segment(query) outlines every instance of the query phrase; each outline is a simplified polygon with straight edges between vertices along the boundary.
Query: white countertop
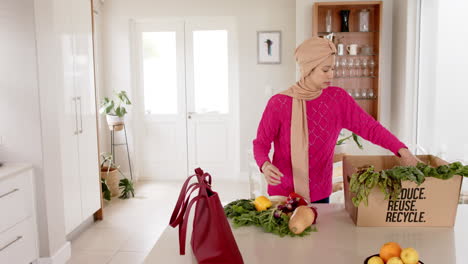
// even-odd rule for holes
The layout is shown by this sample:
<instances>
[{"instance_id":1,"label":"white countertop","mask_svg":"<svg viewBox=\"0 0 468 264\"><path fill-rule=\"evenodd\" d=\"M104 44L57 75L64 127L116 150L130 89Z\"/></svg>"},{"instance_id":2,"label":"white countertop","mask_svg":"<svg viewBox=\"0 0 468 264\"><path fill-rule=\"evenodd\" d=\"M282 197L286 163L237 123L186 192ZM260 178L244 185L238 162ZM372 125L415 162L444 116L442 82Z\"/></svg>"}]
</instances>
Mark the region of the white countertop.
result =
<instances>
[{"instance_id":1,"label":"white countertop","mask_svg":"<svg viewBox=\"0 0 468 264\"><path fill-rule=\"evenodd\" d=\"M305 237L281 237L268 233L263 232L259 227L243 227L232 229L245 264L265 263L269 264L300 263L324 263L337 264L341 263L354 264L361 264L367 256L376 254L385 242L393 241L397 242L403 247L413 247L419 252L421 260L428 264L468 264L468 205L462 205L458 207L456 223L454 228L437 228L375 227L356 227L341 204L317 204L319 216L317 223L318 232L313 233ZM190 239L190 231L187 235L186 256L179 256L178 228L173 228L168 226L163 233L145 260L145 264L166 263L174 264L185 263L197 263L191 252Z\"/></svg>"},{"instance_id":2,"label":"white countertop","mask_svg":"<svg viewBox=\"0 0 468 264\"><path fill-rule=\"evenodd\" d=\"M31 164L19 163L4 163L2 167L0 167L0 180L3 180L1 179L6 178L12 175L23 171L28 169L32 168L32 165Z\"/></svg>"}]
</instances>

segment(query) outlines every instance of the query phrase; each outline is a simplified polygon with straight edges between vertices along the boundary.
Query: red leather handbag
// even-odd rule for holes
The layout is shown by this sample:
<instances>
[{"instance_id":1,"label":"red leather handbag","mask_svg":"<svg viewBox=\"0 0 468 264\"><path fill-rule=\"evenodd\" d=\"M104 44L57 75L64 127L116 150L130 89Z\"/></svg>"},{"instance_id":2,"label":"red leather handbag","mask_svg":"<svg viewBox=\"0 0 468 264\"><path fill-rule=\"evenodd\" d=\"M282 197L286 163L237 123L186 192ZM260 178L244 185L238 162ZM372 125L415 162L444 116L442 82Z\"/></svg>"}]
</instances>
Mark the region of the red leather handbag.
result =
<instances>
[{"instance_id":1,"label":"red leather handbag","mask_svg":"<svg viewBox=\"0 0 468 264\"><path fill-rule=\"evenodd\" d=\"M220 201L218 194L211 189L211 175L203 172L200 168L197 168L194 175L188 177L183 186L170 220L170 226L174 227L179 226L179 237L180 255L185 255L185 250L187 225L191 208L196 203L191 240L192 250L199 264L243 264L243 260ZM192 194L195 190L199 190L198 195L190 199ZM190 180L195 177L198 181L189 185Z\"/></svg>"}]
</instances>

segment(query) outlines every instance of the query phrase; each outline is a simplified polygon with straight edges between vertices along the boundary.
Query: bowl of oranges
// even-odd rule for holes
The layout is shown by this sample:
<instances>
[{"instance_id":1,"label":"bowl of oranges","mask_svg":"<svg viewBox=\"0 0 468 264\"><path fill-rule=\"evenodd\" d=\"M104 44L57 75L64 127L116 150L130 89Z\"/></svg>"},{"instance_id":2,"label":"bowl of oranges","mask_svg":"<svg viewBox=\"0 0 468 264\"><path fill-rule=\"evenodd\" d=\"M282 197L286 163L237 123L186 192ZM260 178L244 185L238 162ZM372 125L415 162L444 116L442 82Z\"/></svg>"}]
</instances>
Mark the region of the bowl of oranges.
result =
<instances>
[{"instance_id":1,"label":"bowl of oranges","mask_svg":"<svg viewBox=\"0 0 468 264\"><path fill-rule=\"evenodd\" d=\"M365 259L364 264L424 264L419 258L419 253L415 249L410 247L408 248L402 248L398 243L394 242L386 242L380 249L379 254L371 255Z\"/></svg>"}]
</instances>

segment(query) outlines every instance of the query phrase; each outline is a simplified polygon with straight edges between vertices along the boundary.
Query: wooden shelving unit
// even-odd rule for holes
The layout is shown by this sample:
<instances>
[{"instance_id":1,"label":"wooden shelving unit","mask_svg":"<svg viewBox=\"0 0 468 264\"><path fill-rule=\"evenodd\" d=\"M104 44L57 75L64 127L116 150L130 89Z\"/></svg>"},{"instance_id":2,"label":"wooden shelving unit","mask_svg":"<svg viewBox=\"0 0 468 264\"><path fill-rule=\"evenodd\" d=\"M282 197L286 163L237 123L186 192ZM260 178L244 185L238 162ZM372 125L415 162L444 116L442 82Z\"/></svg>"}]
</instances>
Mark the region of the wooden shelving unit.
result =
<instances>
[{"instance_id":1,"label":"wooden shelving unit","mask_svg":"<svg viewBox=\"0 0 468 264\"><path fill-rule=\"evenodd\" d=\"M343 56L335 56L340 63L335 69L335 77L333 85L341 87L348 91L356 100L361 107L376 119L380 120L380 61L381 55L380 51L382 24L383 5L381 1L357 1L355 2L316 2L313 7L313 20L312 22L313 36L324 36L333 33L335 45L337 45L339 39L345 46L345 51ZM359 32L359 12L364 9L369 10L369 32ZM349 21L349 32L342 32L341 27L341 19L340 10L350 10ZM350 44L357 44L359 48L357 55L350 55L346 50L346 46ZM332 23L331 32L326 32L326 17L328 10L331 10ZM372 48L372 52L364 55L361 48L367 45ZM371 71L370 62L373 61L374 65L372 69L373 74L368 73ZM341 66L344 58L346 61L346 66ZM353 66L349 67L349 61L352 61ZM364 61L367 63L367 67L362 66ZM350 77L349 68L353 72ZM359 61L359 67L354 66ZM346 71L343 76L343 69Z\"/></svg>"}]
</instances>

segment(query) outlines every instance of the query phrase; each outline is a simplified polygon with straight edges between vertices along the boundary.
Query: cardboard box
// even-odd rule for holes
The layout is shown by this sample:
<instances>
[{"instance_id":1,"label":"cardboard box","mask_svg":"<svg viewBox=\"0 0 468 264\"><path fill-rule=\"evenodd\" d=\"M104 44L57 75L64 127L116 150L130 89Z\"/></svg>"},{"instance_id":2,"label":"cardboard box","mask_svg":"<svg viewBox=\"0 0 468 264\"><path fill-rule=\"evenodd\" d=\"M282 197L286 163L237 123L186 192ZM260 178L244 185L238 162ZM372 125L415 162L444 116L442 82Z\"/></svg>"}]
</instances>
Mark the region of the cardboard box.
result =
<instances>
[{"instance_id":1,"label":"cardboard box","mask_svg":"<svg viewBox=\"0 0 468 264\"><path fill-rule=\"evenodd\" d=\"M351 200L354 194L349 191L349 182L353 173L357 172L357 168L372 164L378 172L384 169L390 169L399 164L399 158L395 156L345 156L343 160L343 178L345 194L345 205L346 209L357 226L374 227L446 227L453 227L456 215L462 181L462 177L457 175L447 180L442 180L430 177L426 178L425 182L419 186L415 183L408 181L402 182L402 192L396 202L388 200L384 200L384 195L379 187L375 187L371 192L368 198L368 207L363 202L356 208ZM419 158L427 164L434 167L447 164L444 160L430 155L420 155Z\"/></svg>"}]
</instances>

